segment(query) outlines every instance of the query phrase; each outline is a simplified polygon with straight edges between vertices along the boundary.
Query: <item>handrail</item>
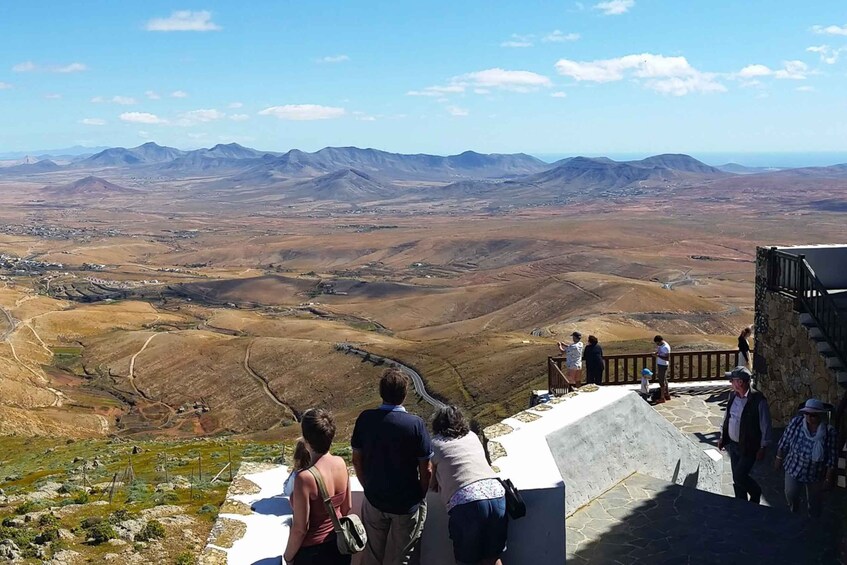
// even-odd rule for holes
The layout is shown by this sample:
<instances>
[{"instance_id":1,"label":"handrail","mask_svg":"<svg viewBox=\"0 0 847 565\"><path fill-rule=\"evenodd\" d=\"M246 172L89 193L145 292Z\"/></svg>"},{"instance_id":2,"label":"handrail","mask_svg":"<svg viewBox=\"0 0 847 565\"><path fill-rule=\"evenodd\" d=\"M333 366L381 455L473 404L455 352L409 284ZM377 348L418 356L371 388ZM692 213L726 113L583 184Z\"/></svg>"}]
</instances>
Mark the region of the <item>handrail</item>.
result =
<instances>
[{"instance_id":1,"label":"handrail","mask_svg":"<svg viewBox=\"0 0 847 565\"><path fill-rule=\"evenodd\" d=\"M847 321L839 311L828 291L817 276L814 270L802 254L796 255L771 247L767 267L767 277L769 289L787 294L799 302L803 308L813 319L834 353L844 366L847 366Z\"/></svg>"},{"instance_id":2,"label":"handrail","mask_svg":"<svg viewBox=\"0 0 847 565\"><path fill-rule=\"evenodd\" d=\"M732 370L737 364L738 349L726 350L683 351L672 353L669 359L668 380L672 382L689 382L723 380L725 372ZM642 369L646 367L655 374L657 369L656 357L651 353L635 353L633 354L617 354L604 356L605 369L602 382L604 385L627 384L636 384L640 382ZM548 388L552 394L560 394L569 390L562 380L569 384L560 369L566 357L556 356L548 358Z\"/></svg>"}]
</instances>

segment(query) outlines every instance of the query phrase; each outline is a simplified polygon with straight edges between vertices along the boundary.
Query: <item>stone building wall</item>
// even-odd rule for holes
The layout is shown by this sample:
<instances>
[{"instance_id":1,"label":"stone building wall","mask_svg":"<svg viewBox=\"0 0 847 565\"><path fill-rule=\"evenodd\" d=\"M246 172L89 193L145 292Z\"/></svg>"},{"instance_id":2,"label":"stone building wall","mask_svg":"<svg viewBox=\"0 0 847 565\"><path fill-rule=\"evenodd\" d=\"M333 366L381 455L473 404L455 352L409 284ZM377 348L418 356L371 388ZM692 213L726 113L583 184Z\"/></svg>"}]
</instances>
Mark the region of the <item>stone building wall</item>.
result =
<instances>
[{"instance_id":1,"label":"stone building wall","mask_svg":"<svg viewBox=\"0 0 847 565\"><path fill-rule=\"evenodd\" d=\"M815 342L811 339L806 328L799 322L799 315L794 309L794 299L767 289L767 248L758 248L757 253L756 286L755 349L757 360L755 367L756 387L764 393L768 399L774 424L780 426L785 425L796 412L798 405L811 397L837 405L840 399L840 392L835 375L826 367L824 357L817 351Z\"/></svg>"}]
</instances>

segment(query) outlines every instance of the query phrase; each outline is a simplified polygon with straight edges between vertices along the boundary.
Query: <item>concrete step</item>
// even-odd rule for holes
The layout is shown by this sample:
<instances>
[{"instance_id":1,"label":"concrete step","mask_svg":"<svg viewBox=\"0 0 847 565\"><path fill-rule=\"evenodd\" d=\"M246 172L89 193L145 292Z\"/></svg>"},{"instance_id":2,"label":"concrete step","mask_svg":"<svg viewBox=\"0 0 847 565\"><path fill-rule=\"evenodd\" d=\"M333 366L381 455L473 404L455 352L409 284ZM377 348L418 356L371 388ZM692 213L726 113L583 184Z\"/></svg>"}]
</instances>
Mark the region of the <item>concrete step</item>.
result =
<instances>
[{"instance_id":1,"label":"concrete step","mask_svg":"<svg viewBox=\"0 0 847 565\"><path fill-rule=\"evenodd\" d=\"M825 361L827 367L831 369L845 369L843 363L837 357L833 356L831 357L827 357Z\"/></svg>"},{"instance_id":2,"label":"concrete step","mask_svg":"<svg viewBox=\"0 0 847 565\"><path fill-rule=\"evenodd\" d=\"M816 347L819 353L824 354L829 354L833 353L833 349L827 341L816 341Z\"/></svg>"},{"instance_id":3,"label":"concrete step","mask_svg":"<svg viewBox=\"0 0 847 565\"><path fill-rule=\"evenodd\" d=\"M801 324L807 327L816 327L817 325L813 317L808 313L800 313L799 319Z\"/></svg>"},{"instance_id":4,"label":"concrete step","mask_svg":"<svg viewBox=\"0 0 847 565\"><path fill-rule=\"evenodd\" d=\"M838 384L845 386L847 386L847 370L839 370L835 371Z\"/></svg>"},{"instance_id":5,"label":"concrete step","mask_svg":"<svg viewBox=\"0 0 847 565\"><path fill-rule=\"evenodd\" d=\"M815 327L808 327L809 336L813 339L817 341L826 339L825 338L822 332L818 327L814 326Z\"/></svg>"}]
</instances>

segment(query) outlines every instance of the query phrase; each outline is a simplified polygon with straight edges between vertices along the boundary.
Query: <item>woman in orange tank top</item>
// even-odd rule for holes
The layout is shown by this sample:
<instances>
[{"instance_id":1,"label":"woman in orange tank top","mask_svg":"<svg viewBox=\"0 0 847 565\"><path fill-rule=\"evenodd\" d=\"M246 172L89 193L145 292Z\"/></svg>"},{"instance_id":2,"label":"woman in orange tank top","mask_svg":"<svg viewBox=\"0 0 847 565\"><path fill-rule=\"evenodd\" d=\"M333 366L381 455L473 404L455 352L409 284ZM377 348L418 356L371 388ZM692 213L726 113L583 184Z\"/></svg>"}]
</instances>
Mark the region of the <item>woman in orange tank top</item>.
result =
<instances>
[{"instance_id":1,"label":"woman in orange tank top","mask_svg":"<svg viewBox=\"0 0 847 565\"><path fill-rule=\"evenodd\" d=\"M337 549L335 532L315 479L311 472L302 472L296 475L292 500L294 517L287 546L283 557L286 563L294 565L349 565L352 556L341 554ZM331 412L321 409L311 409L303 414L301 421L302 434L311 455L312 466L321 474L337 517L350 513L351 503L347 466L343 458L328 454L336 429Z\"/></svg>"}]
</instances>

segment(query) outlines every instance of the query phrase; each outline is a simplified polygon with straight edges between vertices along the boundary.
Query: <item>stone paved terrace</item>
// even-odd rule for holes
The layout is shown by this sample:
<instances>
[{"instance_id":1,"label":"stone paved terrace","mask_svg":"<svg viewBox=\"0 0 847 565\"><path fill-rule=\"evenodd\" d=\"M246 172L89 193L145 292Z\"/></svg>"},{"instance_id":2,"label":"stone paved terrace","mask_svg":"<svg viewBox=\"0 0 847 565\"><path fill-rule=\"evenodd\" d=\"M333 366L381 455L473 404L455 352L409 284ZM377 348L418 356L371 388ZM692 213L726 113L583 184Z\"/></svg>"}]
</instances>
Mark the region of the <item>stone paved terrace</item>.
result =
<instances>
[{"instance_id":1,"label":"stone paved terrace","mask_svg":"<svg viewBox=\"0 0 847 565\"><path fill-rule=\"evenodd\" d=\"M823 522L815 525L809 519L789 514L783 496L783 474L772 469L774 446L763 463L758 464L752 473L763 489L762 505L774 508L764 508L735 501L732 497L732 481L728 455L723 459L722 496L685 488L642 475L633 475L569 517L566 523L568 563L745 563L839 563L836 546L847 543L843 538L847 531L846 498L842 488L830 493ZM729 391L725 381L688 387L679 385L672 387L673 400L653 407L704 449L716 448ZM751 551L741 551L738 546L726 541L733 531L727 524L742 524L737 533ZM796 548L813 548L799 553ZM776 429L775 440L782 431Z\"/></svg>"},{"instance_id":2,"label":"stone paved terrace","mask_svg":"<svg viewBox=\"0 0 847 565\"><path fill-rule=\"evenodd\" d=\"M818 530L802 518L774 509L742 503L726 497L635 474L616 486L570 517L567 522L568 563L621 564L648 563L652 565L675 564L747 564L781 563L790 564L821 563L837 563L831 545L826 540L826 532Z\"/></svg>"}]
</instances>

